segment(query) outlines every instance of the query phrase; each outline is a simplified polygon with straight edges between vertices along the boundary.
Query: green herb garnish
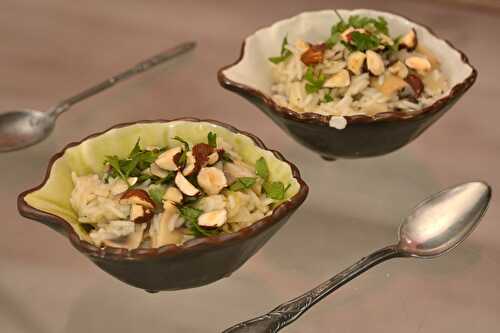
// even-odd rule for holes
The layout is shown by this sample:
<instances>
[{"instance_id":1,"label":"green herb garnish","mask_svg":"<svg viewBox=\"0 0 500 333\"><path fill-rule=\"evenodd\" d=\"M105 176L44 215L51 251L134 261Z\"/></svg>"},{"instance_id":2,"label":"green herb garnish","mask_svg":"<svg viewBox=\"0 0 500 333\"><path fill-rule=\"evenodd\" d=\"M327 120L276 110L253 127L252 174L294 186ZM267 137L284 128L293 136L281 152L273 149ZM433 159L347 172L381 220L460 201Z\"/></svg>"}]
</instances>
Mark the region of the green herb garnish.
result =
<instances>
[{"instance_id":1,"label":"green herb garnish","mask_svg":"<svg viewBox=\"0 0 500 333\"><path fill-rule=\"evenodd\" d=\"M264 183L263 187L265 192L268 197L277 200L283 200L285 195L285 188L282 182L277 181L275 182L270 182Z\"/></svg>"},{"instance_id":2,"label":"green herb garnish","mask_svg":"<svg viewBox=\"0 0 500 333\"><path fill-rule=\"evenodd\" d=\"M190 149L189 143L187 142L183 139L178 136L175 136L173 139L180 142L184 145L184 149L187 151L191 150Z\"/></svg>"},{"instance_id":3,"label":"green herb garnish","mask_svg":"<svg viewBox=\"0 0 500 333\"><path fill-rule=\"evenodd\" d=\"M217 148L216 137L217 139L216 133L210 132L209 132L207 136L208 138L208 145L213 148Z\"/></svg>"},{"instance_id":4,"label":"green herb garnish","mask_svg":"<svg viewBox=\"0 0 500 333\"><path fill-rule=\"evenodd\" d=\"M151 198L159 208L162 206L162 200L166 190L165 186L159 185L154 184L154 185L149 186L148 192Z\"/></svg>"},{"instance_id":5,"label":"green herb garnish","mask_svg":"<svg viewBox=\"0 0 500 333\"><path fill-rule=\"evenodd\" d=\"M304 77L308 82L305 86L305 89L308 94L315 93L320 90L323 86L323 85L326 80L326 78L323 73L318 73L320 74L316 77L315 78L314 71L314 70L312 66L308 66L308 68Z\"/></svg>"},{"instance_id":6,"label":"green herb garnish","mask_svg":"<svg viewBox=\"0 0 500 333\"><path fill-rule=\"evenodd\" d=\"M328 103L333 101L333 98L331 94L331 91L328 91L324 96L324 98L322 102L324 103Z\"/></svg>"},{"instance_id":7,"label":"green herb garnish","mask_svg":"<svg viewBox=\"0 0 500 333\"><path fill-rule=\"evenodd\" d=\"M351 34L351 44L355 49L359 51L363 51L375 49L379 47L380 45L380 39L376 36L363 33L357 31L353 31Z\"/></svg>"},{"instance_id":8,"label":"green herb garnish","mask_svg":"<svg viewBox=\"0 0 500 333\"><path fill-rule=\"evenodd\" d=\"M255 166L256 174L266 181L268 181L267 180L269 176L269 170L265 159L263 158L265 157L260 157L256 162Z\"/></svg>"},{"instance_id":9,"label":"green herb garnish","mask_svg":"<svg viewBox=\"0 0 500 333\"><path fill-rule=\"evenodd\" d=\"M221 157L222 160L226 162L233 162L232 158L231 158L230 154L224 151L223 150Z\"/></svg>"},{"instance_id":10,"label":"green herb garnish","mask_svg":"<svg viewBox=\"0 0 500 333\"><path fill-rule=\"evenodd\" d=\"M270 61L275 64L281 63L282 62L289 58L292 54L292 53L286 46L288 45L287 36L285 36L282 42L280 56L272 57L269 58L269 62Z\"/></svg>"},{"instance_id":11,"label":"green herb garnish","mask_svg":"<svg viewBox=\"0 0 500 333\"><path fill-rule=\"evenodd\" d=\"M229 188L229 190L234 191L239 191L250 188L256 183L256 178L254 177L241 177L239 178L238 178L233 182Z\"/></svg>"}]
</instances>

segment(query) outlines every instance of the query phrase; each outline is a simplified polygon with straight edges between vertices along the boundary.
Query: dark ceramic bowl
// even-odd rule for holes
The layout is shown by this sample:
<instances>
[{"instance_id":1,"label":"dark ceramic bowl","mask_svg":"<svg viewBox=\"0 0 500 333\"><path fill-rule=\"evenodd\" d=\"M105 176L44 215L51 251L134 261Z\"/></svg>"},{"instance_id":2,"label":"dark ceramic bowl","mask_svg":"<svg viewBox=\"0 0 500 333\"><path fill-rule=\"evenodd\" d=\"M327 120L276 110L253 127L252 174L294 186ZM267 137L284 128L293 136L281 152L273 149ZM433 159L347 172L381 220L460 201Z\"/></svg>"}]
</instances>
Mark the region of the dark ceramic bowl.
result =
<instances>
[{"instance_id":1,"label":"dark ceramic bowl","mask_svg":"<svg viewBox=\"0 0 500 333\"><path fill-rule=\"evenodd\" d=\"M288 219L307 197L308 187L300 177L299 171L278 152L267 149L260 139L248 133L240 131L226 124L208 120L188 119L180 119L172 121L143 121L135 123L118 125L104 132L92 135L79 142L70 144L62 151L52 157L45 178L41 184L20 194L18 198L18 209L22 216L41 222L69 239L74 247L102 269L127 284L150 291L173 290L202 286L228 276L240 267L252 256L286 223ZM164 145L173 143L172 138L177 135L198 142L204 141L209 130L215 132L233 145L242 155L245 160L254 161L263 155L268 162L271 177L292 184L286 199L275 208L271 215L238 232L226 235L191 240L181 246L167 245L157 249L136 249L131 251L112 247L98 248L91 243L87 234L76 221L76 215L68 201L73 187L70 173L85 174L102 171L104 156L111 155L126 156L140 136L143 145Z\"/></svg>"},{"instance_id":2,"label":"dark ceramic bowl","mask_svg":"<svg viewBox=\"0 0 500 333\"><path fill-rule=\"evenodd\" d=\"M476 80L477 72L469 63L466 56L445 40L438 38L430 29L401 16L390 13L363 9L339 11L342 17L348 17L355 14L374 17L383 16L388 22L391 32L395 35L402 34L413 28L417 31L419 42L434 53L440 61L442 70L449 80L451 89L433 104L418 111L410 112L399 111L382 113L372 116L359 115L347 117L347 128L340 130L329 126L330 116L311 113L298 113L290 109L277 105L270 96L271 80L271 67L267 59L279 53L282 39L288 35L288 39L292 41L299 37L309 41L327 40L331 26L339 20L333 10L303 13L299 15L276 23L269 27L261 29L245 39L239 59L234 63L219 70L217 78L223 87L238 94L257 106L279 126L301 144L318 153L327 159L344 158L355 158L377 156L392 152L404 146L416 138L451 108Z\"/></svg>"}]
</instances>

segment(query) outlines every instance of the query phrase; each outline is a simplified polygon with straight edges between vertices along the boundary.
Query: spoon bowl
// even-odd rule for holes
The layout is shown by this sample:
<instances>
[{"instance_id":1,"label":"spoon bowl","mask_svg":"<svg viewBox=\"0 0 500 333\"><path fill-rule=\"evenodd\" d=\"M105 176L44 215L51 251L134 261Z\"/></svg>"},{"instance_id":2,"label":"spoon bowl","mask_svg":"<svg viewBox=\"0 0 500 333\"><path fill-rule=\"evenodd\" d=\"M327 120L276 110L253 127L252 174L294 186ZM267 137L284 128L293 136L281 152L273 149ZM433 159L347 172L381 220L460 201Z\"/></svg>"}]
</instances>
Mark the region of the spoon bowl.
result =
<instances>
[{"instance_id":1,"label":"spoon bowl","mask_svg":"<svg viewBox=\"0 0 500 333\"><path fill-rule=\"evenodd\" d=\"M50 134L54 127L54 122L50 114L35 110L16 110L10 111L0 114L0 152L8 152L31 146L41 141Z\"/></svg>"},{"instance_id":2,"label":"spoon bowl","mask_svg":"<svg viewBox=\"0 0 500 333\"><path fill-rule=\"evenodd\" d=\"M404 255L422 258L432 258L443 254L451 250L461 243L475 229L486 209L491 197L491 188L483 182L469 182L437 193L420 203L406 219L399 229L399 241L398 248Z\"/></svg>"}]
</instances>

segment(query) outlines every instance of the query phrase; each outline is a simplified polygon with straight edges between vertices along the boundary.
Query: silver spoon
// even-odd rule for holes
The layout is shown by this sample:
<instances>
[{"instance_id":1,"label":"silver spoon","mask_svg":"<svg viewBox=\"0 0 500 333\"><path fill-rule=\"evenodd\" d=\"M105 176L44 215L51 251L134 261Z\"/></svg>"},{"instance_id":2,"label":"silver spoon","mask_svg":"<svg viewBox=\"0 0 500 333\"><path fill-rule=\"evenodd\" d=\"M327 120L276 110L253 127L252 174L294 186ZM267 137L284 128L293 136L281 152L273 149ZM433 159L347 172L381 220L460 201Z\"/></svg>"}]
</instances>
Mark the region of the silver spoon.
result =
<instances>
[{"instance_id":1,"label":"silver spoon","mask_svg":"<svg viewBox=\"0 0 500 333\"><path fill-rule=\"evenodd\" d=\"M8 152L28 147L37 143L44 139L50 134L54 127L56 118L75 104L102 91L111 87L118 83L187 52L191 50L196 46L196 42L185 42L139 63L133 67L78 94L62 101L52 108L47 112L43 112L35 110L16 110L10 111L0 114L0 152Z\"/></svg>"},{"instance_id":2,"label":"silver spoon","mask_svg":"<svg viewBox=\"0 0 500 333\"><path fill-rule=\"evenodd\" d=\"M400 226L398 243L381 249L362 259L350 267L306 293L279 306L267 314L238 324L224 331L223 333L262 332L270 333L277 332L297 319L310 308L325 297L351 280L378 264L390 259L401 257L426 258L434 258L443 254L454 248L467 238L474 229L485 212L491 197L491 188L483 182L469 182L442 191L428 198L419 204Z\"/></svg>"}]
</instances>

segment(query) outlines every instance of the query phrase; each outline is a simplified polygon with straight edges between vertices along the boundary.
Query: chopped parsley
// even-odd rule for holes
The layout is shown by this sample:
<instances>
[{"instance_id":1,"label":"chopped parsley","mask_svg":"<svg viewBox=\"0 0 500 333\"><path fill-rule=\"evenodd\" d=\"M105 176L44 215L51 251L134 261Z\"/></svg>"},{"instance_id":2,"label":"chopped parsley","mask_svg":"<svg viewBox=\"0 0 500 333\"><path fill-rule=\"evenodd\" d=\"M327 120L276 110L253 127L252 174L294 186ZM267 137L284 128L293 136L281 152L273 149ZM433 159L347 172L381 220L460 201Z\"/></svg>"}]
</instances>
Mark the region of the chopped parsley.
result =
<instances>
[{"instance_id":1,"label":"chopped parsley","mask_svg":"<svg viewBox=\"0 0 500 333\"><path fill-rule=\"evenodd\" d=\"M309 65L305 75L304 76L305 80L309 82L307 83L306 84L305 89L308 94L315 93L320 90L323 86L323 85L326 80L326 78L323 73L319 73L316 78L315 76L313 66Z\"/></svg>"},{"instance_id":2,"label":"chopped parsley","mask_svg":"<svg viewBox=\"0 0 500 333\"><path fill-rule=\"evenodd\" d=\"M269 170L265 159L263 158L265 157L260 157L256 162L255 166L256 174L257 175L263 179L266 180L269 178Z\"/></svg>"},{"instance_id":3,"label":"chopped parsley","mask_svg":"<svg viewBox=\"0 0 500 333\"><path fill-rule=\"evenodd\" d=\"M239 177L233 182L229 188L229 190L234 191L239 191L250 188L256 183L256 178L254 177Z\"/></svg>"},{"instance_id":4,"label":"chopped parsley","mask_svg":"<svg viewBox=\"0 0 500 333\"><path fill-rule=\"evenodd\" d=\"M269 58L269 62L270 61L275 64L281 63L282 62L289 58L292 54L292 52L286 47L288 44L287 36L285 36L282 42L280 56L272 57Z\"/></svg>"},{"instance_id":5,"label":"chopped parsley","mask_svg":"<svg viewBox=\"0 0 500 333\"><path fill-rule=\"evenodd\" d=\"M140 177L143 170L147 169L157 158L161 151L159 150L152 151L142 150L140 147L140 140L139 138L127 158L121 159L115 155L106 157L105 164L109 164L110 168L107 176L118 177L127 182L129 177Z\"/></svg>"},{"instance_id":6,"label":"chopped parsley","mask_svg":"<svg viewBox=\"0 0 500 333\"><path fill-rule=\"evenodd\" d=\"M209 132L207 136L208 140L208 145L213 148L217 148L216 137L217 139L217 137L216 133L210 132Z\"/></svg>"},{"instance_id":7,"label":"chopped parsley","mask_svg":"<svg viewBox=\"0 0 500 333\"><path fill-rule=\"evenodd\" d=\"M351 40L349 45L353 47L354 47L355 50L361 51L372 50L378 48L380 45L380 39L375 35L368 34L362 33L358 31L354 31L350 34L351 36Z\"/></svg>"}]
</instances>

